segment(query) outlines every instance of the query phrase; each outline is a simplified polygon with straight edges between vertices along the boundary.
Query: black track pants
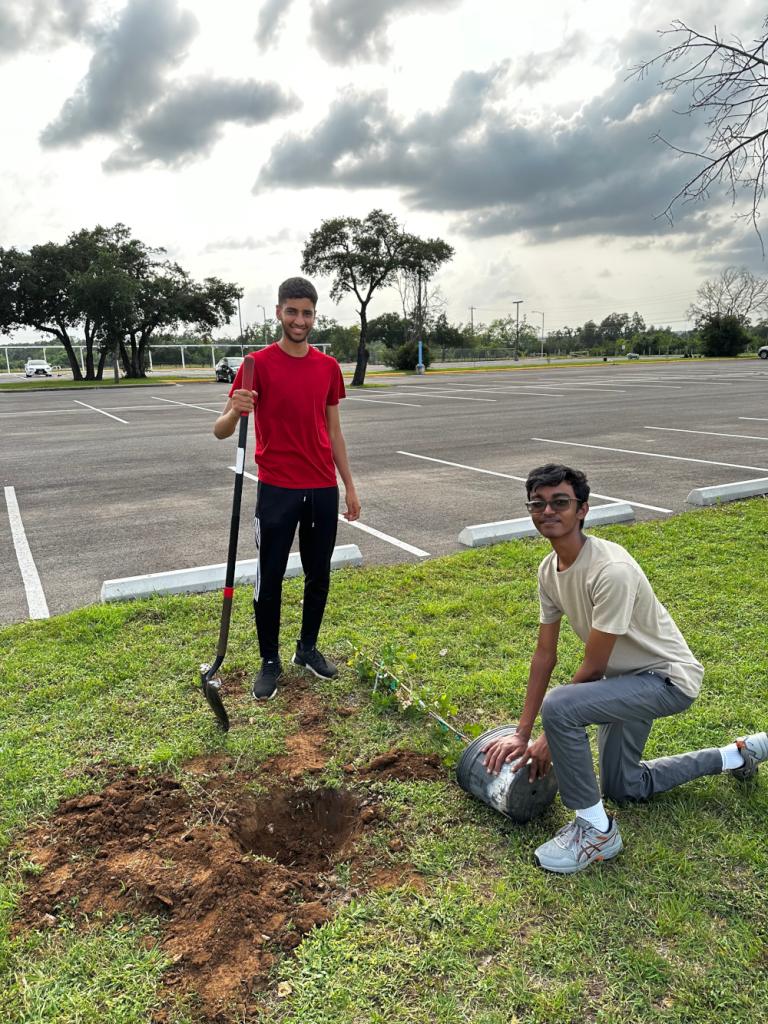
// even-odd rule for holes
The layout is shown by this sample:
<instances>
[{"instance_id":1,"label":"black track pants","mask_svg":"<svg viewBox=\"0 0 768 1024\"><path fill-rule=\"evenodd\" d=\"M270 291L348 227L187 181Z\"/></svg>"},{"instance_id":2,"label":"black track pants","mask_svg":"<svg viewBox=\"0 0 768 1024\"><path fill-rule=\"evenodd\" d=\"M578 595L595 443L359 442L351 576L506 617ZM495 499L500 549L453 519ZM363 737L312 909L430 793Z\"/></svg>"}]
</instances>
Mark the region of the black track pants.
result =
<instances>
[{"instance_id":1,"label":"black track pants","mask_svg":"<svg viewBox=\"0 0 768 1024\"><path fill-rule=\"evenodd\" d=\"M254 522L255 538L259 565L254 591L254 611L261 656L266 659L278 657L282 583L297 525L299 529L299 544L301 561L305 577L301 637L303 644L316 644L326 604L330 580L330 564L336 538L339 497L338 486L303 490L278 487L259 481L257 489L257 501Z\"/></svg>"}]
</instances>

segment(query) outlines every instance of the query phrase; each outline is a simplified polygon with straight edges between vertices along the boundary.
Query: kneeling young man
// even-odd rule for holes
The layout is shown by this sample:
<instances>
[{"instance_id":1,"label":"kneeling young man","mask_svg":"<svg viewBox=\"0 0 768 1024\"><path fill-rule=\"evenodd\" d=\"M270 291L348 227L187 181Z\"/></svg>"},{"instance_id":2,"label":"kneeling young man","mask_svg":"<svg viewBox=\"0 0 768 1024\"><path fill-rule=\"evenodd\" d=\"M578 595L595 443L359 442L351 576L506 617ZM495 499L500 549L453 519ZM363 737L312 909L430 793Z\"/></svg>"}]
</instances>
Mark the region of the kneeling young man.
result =
<instances>
[{"instance_id":1,"label":"kneeling young man","mask_svg":"<svg viewBox=\"0 0 768 1024\"><path fill-rule=\"evenodd\" d=\"M745 737L725 746L645 761L640 759L654 720L687 710L699 692L704 672L665 607L659 602L640 566L619 544L583 534L583 525L588 509L589 486L583 472L552 463L532 471L526 482L527 506L537 530L550 541L553 550L539 566L540 630L531 664L526 699L516 734L488 744L484 765L494 774L507 762L516 762L515 769L531 760L531 779L555 765L562 802L575 813L574 819L534 853L539 866L553 872L572 873L617 855L624 848L617 824L604 808L600 793L618 803L643 800L701 776L729 772L740 781L755 777L759 763L768 759L768 736L764 732ZM560 622L564 614L585 645L583 660L569 684L546 690L556 664ZM586 726L597 724L601 790L597 784ZM530 744L531 730L540 709L545 734Z\"/></svg>"},{"instance_id":2,"label":"kneeling young man","mask_svg":"<svg viewBox=\"0 0 768 1024\"><path fill-rule=\"evenodd\" d=\"M228 438L236 429L241 414L255 409L256 461L259 471L254 527L258 559L258 574L254 592L254 609L262 666L251 687L255 699L270 699L275 693L282 669L279 651L282 582L297 526L301 561L305 576L301 631L292 662L323 678L334 678L338 670L316 648L329 589L331 560L337 532L339 493L336 476L337 469L345 486L346 520L353 521L360 517L360 504L352 479L339 417L339 402L346 394L338 361L309 345L308 338L315 319L317 292L310 282L297 276L280 284L276 315L283 329L280 341L251 354L254 362L254 391L242 389L242 365L235 378L224 411L213 426L216 438Z\"/></svg>"}]
</instances>

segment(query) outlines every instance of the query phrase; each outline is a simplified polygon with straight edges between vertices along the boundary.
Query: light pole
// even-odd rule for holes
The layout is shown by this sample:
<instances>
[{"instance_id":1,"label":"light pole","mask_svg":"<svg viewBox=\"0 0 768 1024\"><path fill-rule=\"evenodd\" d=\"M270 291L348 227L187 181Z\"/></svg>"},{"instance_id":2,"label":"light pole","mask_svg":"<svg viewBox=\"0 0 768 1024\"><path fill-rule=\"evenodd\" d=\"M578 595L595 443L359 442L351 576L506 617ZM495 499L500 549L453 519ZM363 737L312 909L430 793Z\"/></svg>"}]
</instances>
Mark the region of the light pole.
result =
<instances>
[{"instance_id":1,"label":"light pole","mask_svg":"<svg viewBox=\"0 0 768 1024\"><path fill-rule=\"evenodd\" d=\"M238 311L239 326L240 336L240 341L242 345L243 331L241 312L240 298L239 295L237 299Z\"/></svg>"},{"instance_id":2,"label":"light pole","mask_svg":"<svg viewBox=\"0 0 768 1024\"><path fill-rule=\"evenodd\" d=\"M513 357L516 362L519 358L519 306L525 300L513 300L513 302L516 306L516 330L514 351L514 355Z\"/></svg>"},{"instance_id":3,"label":"light pole","mask_svg":"<svg viewBox=\"0 0 768 1024\"><path fill-rule=\"evenodd\" d=\"M540 311L533 310L530 312L540 315L542 319L541 332L541 357L543 360L544 352L544 320L545 316L544 312Z\"/></svg>"},{"instance_id":4,"label":"light pole","mask_svg":"<svg viewBox=\"0 0 768 1024\"><path fill-rule=\"evenodd\" d=\"M261 309L263 316L263 343L265 347L267 344L266 334L267 332L266 313L264 305L258 304L257 308Z\"/></svg>"}]
</instances>

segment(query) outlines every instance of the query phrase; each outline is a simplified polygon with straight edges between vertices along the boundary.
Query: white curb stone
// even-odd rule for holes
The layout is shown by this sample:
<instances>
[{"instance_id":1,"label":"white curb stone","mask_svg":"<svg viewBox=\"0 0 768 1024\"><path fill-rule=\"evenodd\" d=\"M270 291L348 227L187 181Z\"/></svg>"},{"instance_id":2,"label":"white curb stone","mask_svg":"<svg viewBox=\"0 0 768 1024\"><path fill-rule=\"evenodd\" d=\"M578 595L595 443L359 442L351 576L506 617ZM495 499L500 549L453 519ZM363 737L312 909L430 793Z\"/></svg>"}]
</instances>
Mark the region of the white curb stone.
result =
<instances>
[{"instance_id":1,"label":"white curb stone","mask_svg":"<svg viewBox=\"0 0 768 1024\"><path fill-rule=\"evenodd\" d=\"M539 536L530 516L517 519L467 526L459 534L459 543L467 547L477 547L486 546L504 541ZM636 519L633 507L625 502L616 502L589 509L585 522L586 527L630 521Z\"/></svg>"},{"instance_id":2,"label":"white curb stone","mask_svg":"<svg viewBox=\"0 0 768 1024\"><path fill-rule=\"evenodd\" d=\"M736 482L728 484L694 489L687 495L686 503L698 506L707 506L740 499L768 494L768 477L758 479Z\"/></svg>"},{"instance_id":3,"label":"white curb stone","mask_svg":"<svg viewBox=\"0 0 768 1024\"><path fill-rule=\"evenodd\" d=\"M154 595L168 595L214 591L223 588L227 563L223 563L161 573L155 573L105 581L102 586L100 597L102 603L125 600ZM362 565L363 561L360 549L356 544L337 546L332 555L331 568L335 569ZM235 584L253 583L256 578L258 559L250 559L236 562ZM299 576L303 573L299 553L292 553L289 557L285 578Z\"/></svg>"}]
</instances>

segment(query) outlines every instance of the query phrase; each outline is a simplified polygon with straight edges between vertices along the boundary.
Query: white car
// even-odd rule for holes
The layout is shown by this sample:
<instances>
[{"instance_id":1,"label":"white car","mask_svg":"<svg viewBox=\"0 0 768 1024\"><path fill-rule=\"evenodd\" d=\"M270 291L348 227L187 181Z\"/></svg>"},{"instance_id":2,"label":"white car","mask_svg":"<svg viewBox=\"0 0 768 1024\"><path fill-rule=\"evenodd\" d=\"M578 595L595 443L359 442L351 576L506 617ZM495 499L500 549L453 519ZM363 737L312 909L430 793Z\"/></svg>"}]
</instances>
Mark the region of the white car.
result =
<instances>
[{"instance_id":1,"label":"white car","mask_svg":"<svg viewBox=\"0 0 768 1024\"><path fill-rule=\"evenodd\" d=\"M759 358L764 359L768 359L768 346L763 346L758 349L757 354Z\"/></svg>"},{"instance_id":2,"label":"white car","mask_svg":"<svg viewBox=\"0 0 768 1024\"><path fill-rule=\"evenodd\" d=\"M28 359L25 365L25 377L44 376L49 377L53 375L52 368L46 360L40 359Z\"/></svg>"}]
</instances>

